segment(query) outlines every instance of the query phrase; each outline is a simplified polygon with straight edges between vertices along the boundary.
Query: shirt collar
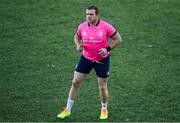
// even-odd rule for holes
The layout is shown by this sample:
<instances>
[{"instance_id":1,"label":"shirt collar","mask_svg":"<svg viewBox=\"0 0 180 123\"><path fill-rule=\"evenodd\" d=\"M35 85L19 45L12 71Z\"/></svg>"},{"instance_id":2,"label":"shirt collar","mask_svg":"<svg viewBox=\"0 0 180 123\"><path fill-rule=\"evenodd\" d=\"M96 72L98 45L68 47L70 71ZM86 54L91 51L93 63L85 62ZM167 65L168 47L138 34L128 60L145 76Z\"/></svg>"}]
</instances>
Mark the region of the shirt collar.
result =
<instances>
[{"instance_id":1,"label":"shirt collar","mask_svg":"<svg viewBox=\"0 0 180 123\"><path fill-rule=\"evenodd\" d=\"M100 22L100 19L97 20L99 21L97 21L95 26L98 26ZM91 26L90 22L89 24L88 22L88 26Z\"/></svg>"}]
</instances>

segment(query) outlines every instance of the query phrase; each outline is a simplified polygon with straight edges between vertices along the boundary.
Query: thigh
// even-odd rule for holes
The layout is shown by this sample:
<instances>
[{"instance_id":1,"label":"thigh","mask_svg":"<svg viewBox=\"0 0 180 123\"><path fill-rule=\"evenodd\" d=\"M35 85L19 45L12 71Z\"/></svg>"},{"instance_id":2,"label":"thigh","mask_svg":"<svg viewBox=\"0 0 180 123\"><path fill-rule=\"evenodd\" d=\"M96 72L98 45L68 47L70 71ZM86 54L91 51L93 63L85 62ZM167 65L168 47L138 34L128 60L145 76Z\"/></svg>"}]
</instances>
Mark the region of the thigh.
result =
<instances>
[{"instance_id":1,"label":"thigh","mask_svg":"<svg viewBox=\"0 0 180 123\"><path fill-rule=\"evenodd\" d=\"M73 82L80 82L84 80L86 75L86 74L75 71L74 73Z\"/></svg>"},{"instance_id":2,"label":"thigh","mask_svg":"<svg viewBox=\"0 0 180 123\"><path fill-rule=\"evenodd\" d=\"M94 68L96 72L96 75L101 78L108 78L109 76L109 72L110 62L109 57L106 58L100 61L95 63Z\"/></svg>"},{"instance_id":3,"label":"thigh","mask_svg":"<svg viewBox=\"0 0 180 123\"><path fill-rule=\"evenodd\" d=\"M82 73L88 74L91 70L93 66L92 61L91 61L87 59L82 55L81 56L81 57L77 65L76 66L76 70L75 71Z\"/></svg>"}]
</instances>

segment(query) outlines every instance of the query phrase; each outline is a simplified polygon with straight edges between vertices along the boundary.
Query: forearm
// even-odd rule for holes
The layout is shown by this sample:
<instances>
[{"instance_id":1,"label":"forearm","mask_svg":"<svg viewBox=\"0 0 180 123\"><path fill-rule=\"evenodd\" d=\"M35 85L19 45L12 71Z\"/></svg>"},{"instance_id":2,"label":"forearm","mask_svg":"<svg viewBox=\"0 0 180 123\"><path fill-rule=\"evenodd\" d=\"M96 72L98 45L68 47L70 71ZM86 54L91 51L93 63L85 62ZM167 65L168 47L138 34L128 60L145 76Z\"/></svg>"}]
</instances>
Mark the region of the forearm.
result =
<instances>
[{"instance_id":1,"label":"forearm","mask_svg":"<svg viewBox=\"0 0 180 123\"><path fill-rule=\"evenodd\" d=\"M81 44L81 41L75 34L74 38L74 42L76 46L76 47Z\"/></svg>"},{"instance_id":2,"label":"forearm","mask_svg":"<svg viewBox=\"0 0 180 123\"><path fill-rule=\"evenodd\" d=\"M122 42L121 37L119 33L117 33L112 39L112 40L109 45L110 49L114 49L116 47Z\"/></svg>"},{"instance_id":3,"label":"forearm","mask_svg":"<svg viewBox=\"0 0 180 123\"><path fill-rule=\"evenodd\" d=\"M83 45L82 40L77 37L77 35L74 36L75 47L76 45L76 50L80 52L83 50Z\"/></svg>"}]
</instances>

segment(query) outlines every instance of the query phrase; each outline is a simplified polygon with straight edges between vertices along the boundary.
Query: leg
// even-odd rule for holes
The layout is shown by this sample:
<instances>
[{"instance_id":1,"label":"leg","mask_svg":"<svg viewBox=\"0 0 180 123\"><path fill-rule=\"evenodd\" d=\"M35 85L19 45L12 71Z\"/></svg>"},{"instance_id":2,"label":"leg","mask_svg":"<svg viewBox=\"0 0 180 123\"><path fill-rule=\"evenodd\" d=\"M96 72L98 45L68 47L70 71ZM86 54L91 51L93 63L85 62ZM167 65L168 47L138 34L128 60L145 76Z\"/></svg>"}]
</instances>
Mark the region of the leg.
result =
<instances>
[{"instance_id":1,"label":"leg","mask_svg":"<svg viewBox=\"0 0 180 123\"><path fill-rule=\"evenodd\" d=\"M78 91L82 81L84 80L86 74L78 72L77 73L75 70L74 75L72 82L71 89L70 88L68 99L75 100L77 96Z\"/></svg>"},{"instance_id":2,"label":"leg","mask_svg":"<svg viewBox=\"0 0 180 123\"><path fill-rule=\"evenodd\" d=\"M103 120L108 118L108 114L107 107L108 98L109 94L108 96L108 90L107 85L108 79L106 78L100 78L98 77L99 88L99 92L102 106L101 111L100 119Z\"/></svg>"},{"instance_id":3,"label":"leg","mask_svg":"<svg viewBox=\"0 0 180 123\"><path fill-rule=\"evenodd\" d=\"M96 73L96 74L98 78L99 91L101 102L102 103L107 103L108 99L108 95L109 97L108 93L107 82L108 82L109 72L110 63L109 56L108 57L103 59L103 60L100 61L95 63L95 68L94 66Z\"/></svg>"},{"instance_id":4,"label":"leg","mask_svg":"<svg viewBox=\"0 0 180 123\"><path fill-rule=\"evenodd\" d=\"M73 105L74 101L77 97L77 96L79 89L80 86L82 81L84 80L86 74L88 74L92 68L91 64L90 63L92 62L86 59L82 56L81 56L80 60L76 67L76 70L75 70L73 79L70 91L69 90L69 94L67 102L67 108L70 112Z\"/></svg>"},{"instance_id":5,"label":"leg","mask_svg":"<svg viewBox=\"0 0 180 123\"><path fill-rule=\"evenodd\" d=\"M76 99L79 88L82 81L85 77L85 74L81 73L75 71L74 74L74 75L70 91L69 92L68 100L67 101L67 105L65 109L61 113L57 115L58 118L63 119L69 117L71 114L71 109L73 105L75 99Z\"/></svg>"},{"instance_id":6,"label":"leg","mask_svg":"<svg viewBox=\"0 0 180 123\"><path fill-rule=\"evenodd\" d=\"M71 110L75 100L77 97L78 93L81 83L85 78L86 74L88 74L92 68L92 64L91 61L87 60L86 58L81 55L80 61L79 62L76 67L76 69L74 73L74 77L73 78L71 87L69 92L66 108L65 107L64 111L57 115L57 117L63 119L70 116L71 114Z\"/></svg>"},{"instance_id":7,"label":"leg","mask_svg":"<svg viewBox=\"0 0 180 123\"><path fill-rule=\"evenodd\" d=\"M102 103L107 103L108 101L108 97L109 97L107 85L108 79L106 78L102 78L98 77L99 91L100 99Z\"/></svg>"}]
</instances>

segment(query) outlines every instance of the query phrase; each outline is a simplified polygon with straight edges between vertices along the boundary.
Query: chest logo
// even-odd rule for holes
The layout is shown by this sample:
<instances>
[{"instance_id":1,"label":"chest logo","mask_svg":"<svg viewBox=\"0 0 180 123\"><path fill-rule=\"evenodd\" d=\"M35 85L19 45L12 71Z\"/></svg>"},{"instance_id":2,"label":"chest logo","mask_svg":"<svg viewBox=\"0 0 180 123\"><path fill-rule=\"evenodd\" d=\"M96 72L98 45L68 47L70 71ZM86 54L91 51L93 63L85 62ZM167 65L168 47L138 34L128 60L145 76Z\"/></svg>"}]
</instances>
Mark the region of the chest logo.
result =
<instances>
[{"instance_id":1,"label":"chest logo","mask_svg":"<svg viewBox=\"0 0 180 123\"><path fill-rule=\"evenodd\" d=\"M87 33L85 32L83 32L83 36L87 36Z\"/></svg>"},{"instance_id":2,"label":"chest logo","mask_svg":"<svg viewBox=\"0 0 180 123\"><path fill-rule=\"evenodd\" d=\"M103 32L99 32L99 36L102 37L103 36Z\"/></svg>"}]
</instances>

